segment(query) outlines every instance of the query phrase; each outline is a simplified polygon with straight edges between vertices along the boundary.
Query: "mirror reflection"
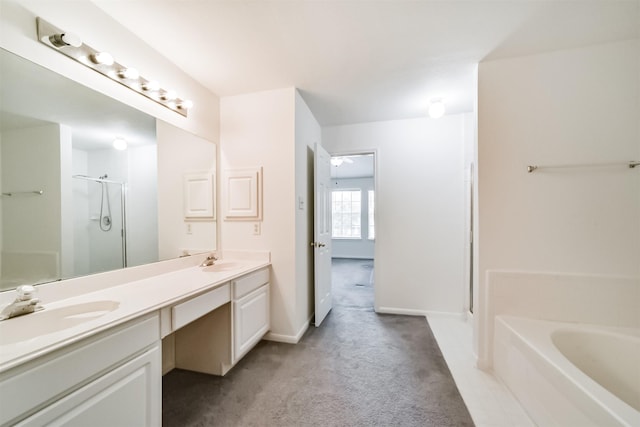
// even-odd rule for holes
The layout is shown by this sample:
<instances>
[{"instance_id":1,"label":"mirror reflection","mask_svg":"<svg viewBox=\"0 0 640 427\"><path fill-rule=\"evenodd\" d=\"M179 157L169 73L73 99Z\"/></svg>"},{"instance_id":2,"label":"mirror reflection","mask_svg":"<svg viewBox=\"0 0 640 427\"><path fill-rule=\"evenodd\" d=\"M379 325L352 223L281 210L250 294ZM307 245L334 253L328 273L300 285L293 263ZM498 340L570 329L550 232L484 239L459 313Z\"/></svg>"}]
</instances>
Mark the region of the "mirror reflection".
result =
<instances>
[{"instance_id":1,"label":"mirror reflection","mask_svg":"<svg viewBox=\"0 0 640 427\"><path fill-rule=\"evenodd\" d=\"M0 199L0 290L10 289L22 283L40 283L158 261L157 166L156 123L154 118L0 48L0 185L2 192Z\"/></svg>"}]
</instances>

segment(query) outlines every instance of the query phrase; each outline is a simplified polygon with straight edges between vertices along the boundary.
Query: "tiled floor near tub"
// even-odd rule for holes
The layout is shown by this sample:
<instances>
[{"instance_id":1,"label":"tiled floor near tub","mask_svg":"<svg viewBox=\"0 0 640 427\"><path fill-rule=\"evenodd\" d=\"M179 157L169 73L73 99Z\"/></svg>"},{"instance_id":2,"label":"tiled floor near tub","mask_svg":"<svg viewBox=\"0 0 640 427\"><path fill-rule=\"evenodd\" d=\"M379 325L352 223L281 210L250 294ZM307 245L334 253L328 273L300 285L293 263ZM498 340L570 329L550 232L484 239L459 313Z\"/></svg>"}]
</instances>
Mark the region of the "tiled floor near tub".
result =
<instances>
[{"instance_id":1,"label":"tiled floor near tub","mask_svg":"<svg viewBox=\"0 0 640 427\"><path fill-rule=\"evenodd\" d=\"M475 360L472 350L472 330L471 325L461 319L450 316L434 315L428 315L428 321L430 326L473 420L477 427L530 427L535 426L516 400L496 376L475 367Z\"/></svg>"}]
</instances>

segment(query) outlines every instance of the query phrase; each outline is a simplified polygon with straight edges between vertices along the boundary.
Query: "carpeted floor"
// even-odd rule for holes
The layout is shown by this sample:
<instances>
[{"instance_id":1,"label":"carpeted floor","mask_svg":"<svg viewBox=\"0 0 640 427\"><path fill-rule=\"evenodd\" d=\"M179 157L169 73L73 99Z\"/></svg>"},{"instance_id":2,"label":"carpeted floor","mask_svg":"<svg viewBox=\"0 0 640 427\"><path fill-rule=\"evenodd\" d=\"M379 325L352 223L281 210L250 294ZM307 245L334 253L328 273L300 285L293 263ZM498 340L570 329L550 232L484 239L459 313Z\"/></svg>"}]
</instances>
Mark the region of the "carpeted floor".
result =
<instances>
[{"instance_id":1,"label":"carpeted floor","mask_svg":"<svg viewBox=\"0 0 640 427\"><path fill-rule=\"evenodd\" d=\"M179 370L172 371L163 378L163 426L466 426L474 425L452 378L425 318L376 314L373 310L373 262L369 260L334 260L332 269L334 306L320 328L310 327L300 343L294 345L262 341L223 378Z\"/></svg>"}]
</instances>

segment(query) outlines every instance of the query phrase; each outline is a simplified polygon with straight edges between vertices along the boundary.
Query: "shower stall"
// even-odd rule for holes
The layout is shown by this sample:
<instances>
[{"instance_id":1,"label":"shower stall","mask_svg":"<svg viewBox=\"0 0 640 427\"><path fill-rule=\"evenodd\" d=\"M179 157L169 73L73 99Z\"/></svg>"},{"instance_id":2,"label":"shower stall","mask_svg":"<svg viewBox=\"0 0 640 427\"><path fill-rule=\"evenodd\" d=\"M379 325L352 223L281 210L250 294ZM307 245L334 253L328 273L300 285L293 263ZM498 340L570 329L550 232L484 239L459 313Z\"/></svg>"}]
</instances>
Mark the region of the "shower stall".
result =
<instances>
[{"instance_id":1,"label":"shower stall","mask_svg":"<svg viewBox=\"0 0 640 427\"><path fill-rule=\"evenodd\" d=\"M126 183L110 179L106 173L97 177L77 174L73 176L74 180L73 193L75 213L74 217L75 237L75 274L89 274L127 267L127 187Z\"/></svg>"}]
</instances>

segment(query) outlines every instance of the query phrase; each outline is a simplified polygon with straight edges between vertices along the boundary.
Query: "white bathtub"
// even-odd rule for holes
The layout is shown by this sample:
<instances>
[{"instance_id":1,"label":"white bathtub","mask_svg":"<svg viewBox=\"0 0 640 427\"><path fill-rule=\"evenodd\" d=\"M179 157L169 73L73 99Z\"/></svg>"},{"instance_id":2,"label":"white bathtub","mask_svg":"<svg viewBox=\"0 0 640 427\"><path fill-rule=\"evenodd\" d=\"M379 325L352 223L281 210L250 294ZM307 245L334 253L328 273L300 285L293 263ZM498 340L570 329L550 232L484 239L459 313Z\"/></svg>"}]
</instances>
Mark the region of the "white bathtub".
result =
<instances>
[{"instance_id":1,"label":"white bathtub","mask_svg":"<svg viewBox=\"0 0 640 427\"><path fill-rule=\"evenodd\" d=\"M540 426L640 426L640 330L603 327L588 325L547 321L507 316L497 316L495 322L494 357L494 370L510 389L536 424Z\"/></svg>"}]
</instances>

